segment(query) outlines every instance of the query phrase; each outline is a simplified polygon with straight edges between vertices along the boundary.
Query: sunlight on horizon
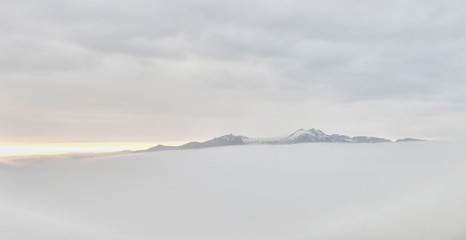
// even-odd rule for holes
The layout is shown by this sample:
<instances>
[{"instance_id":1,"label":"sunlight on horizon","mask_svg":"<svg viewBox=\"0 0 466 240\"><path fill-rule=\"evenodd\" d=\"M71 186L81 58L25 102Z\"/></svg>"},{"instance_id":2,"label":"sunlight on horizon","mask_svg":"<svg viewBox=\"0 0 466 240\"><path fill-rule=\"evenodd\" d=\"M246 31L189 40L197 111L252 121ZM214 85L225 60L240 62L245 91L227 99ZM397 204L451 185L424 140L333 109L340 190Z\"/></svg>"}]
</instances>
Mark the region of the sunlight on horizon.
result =
<instances>
[{"instance_id":1,"label":"sunlight on horizon","mask_svg":"<svg viewBox=\"0 0 466 240\"><path fill-rule=\"evenodd\" d=\"M0 157L11 156L38 155L50 155L72 153L96 153L115 152L129 150L143 150L155 146L155 144L149 143L61 143L39 144L31 144L9 143L0 143Z\"/></svg>"}]
</instances>

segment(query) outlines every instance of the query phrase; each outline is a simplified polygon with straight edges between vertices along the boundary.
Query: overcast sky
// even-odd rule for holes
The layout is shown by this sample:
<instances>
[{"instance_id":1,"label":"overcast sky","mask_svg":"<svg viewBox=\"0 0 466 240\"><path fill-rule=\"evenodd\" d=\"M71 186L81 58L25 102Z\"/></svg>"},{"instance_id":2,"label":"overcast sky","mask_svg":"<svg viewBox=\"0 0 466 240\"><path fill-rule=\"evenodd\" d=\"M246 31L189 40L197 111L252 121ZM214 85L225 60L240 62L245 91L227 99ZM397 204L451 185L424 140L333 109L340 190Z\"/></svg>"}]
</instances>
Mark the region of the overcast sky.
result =
<instances>
[{"instance_id":1,"label":"overcast sky","mask_svg":"<svg viewBox=\"0 0 466 240\"><path fill-rule=\"evenodd\" d=\"M71 0L22 1L2 0L0 6L0 142L90 142L133 141L161 143L205 139L229 133L258 137L283 135L300 128L318 128L327 133L389 137L414 137L447 139L466 135L466 120L466 2L461 0L451 1L364 1L339 0L323 1L260 1L250 0L224 1L202 0L191 1L139 0Z\"/></svg>"}]
</instances>

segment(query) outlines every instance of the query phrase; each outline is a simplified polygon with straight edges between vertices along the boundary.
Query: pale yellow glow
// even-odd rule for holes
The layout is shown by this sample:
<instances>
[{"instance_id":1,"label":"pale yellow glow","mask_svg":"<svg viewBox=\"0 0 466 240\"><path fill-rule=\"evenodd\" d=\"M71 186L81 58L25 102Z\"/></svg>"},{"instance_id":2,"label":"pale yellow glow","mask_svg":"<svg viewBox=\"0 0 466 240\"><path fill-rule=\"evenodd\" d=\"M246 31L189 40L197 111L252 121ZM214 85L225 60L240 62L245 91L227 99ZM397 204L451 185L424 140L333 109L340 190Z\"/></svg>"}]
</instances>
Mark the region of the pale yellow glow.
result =
<instances>
[{"instance_id":1,"label":"pale yellow glow","mask_svg":"<svg viewBox=\"0 0 466 240\"><path fill-rule=\"evenodd\" d=\"M0 143L0 156L10 156L33 155L65 154L66 153L81 153L114 152L128 150L140 150L149 148L155 145L151 143L60 143L38 144L30 144L8 143Z\"/></svg>"}]
</instances>

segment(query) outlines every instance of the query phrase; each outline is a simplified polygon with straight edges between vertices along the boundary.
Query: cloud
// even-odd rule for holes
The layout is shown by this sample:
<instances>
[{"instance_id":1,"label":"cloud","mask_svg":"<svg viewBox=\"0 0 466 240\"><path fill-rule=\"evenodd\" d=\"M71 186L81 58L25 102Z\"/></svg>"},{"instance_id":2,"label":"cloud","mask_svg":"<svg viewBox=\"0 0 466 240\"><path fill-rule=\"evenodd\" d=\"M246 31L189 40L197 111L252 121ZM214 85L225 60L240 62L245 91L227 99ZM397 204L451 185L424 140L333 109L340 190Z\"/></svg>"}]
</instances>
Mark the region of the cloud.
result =
<instances>
[{"instance_id":1,"label":"cloud","mask_svg":"<svg viewBox=\"0 0 466 240\"><path fill-rule=\"evenodd\" d=\"M32 1L2 1L0 30L4 37L0 40L3 50L0 56L0 104L4 139L27 137L15 135L19 128L28 129L35 128L37 118L51 123L51 129L56 129L58 139L66 135L63 129L75 127L74 121L82 123L84 129L88 126L85 136L92 138L97 129L110 128L104 132L120 131L128 125L140 125L139 121L153 125L176 124L187 132L206 121L220 127L204 126L199 129L214 135L221 129L247 129L249 125L256 126L269 117L274 117L268 131L287 132L282 125L288 122L308 122L306 126L292 126L296 128L314 125L325 125L325 121L314 121L315 115L301 112L321 112L325 115L335 111L344 111L342 104L361 104L360 111L351 114L366 115L362 107L369 102L389 102L396 104L412 100L425 107L434 102L446 107L432 110L431 117L444 114L452 118L464 115L464 105L457 102L464 98L465 57L461 50L465 48L465 4L460 1L392 1L388 2L350 1L311 2L307 1L237 1L233 2L203 1L59 1L50 0L40 3ZM163 128L147 127L130 127L139 137L148 138L154 134L168 135ZM97 115L116 124L111 127L94 119ZM335 127L354 128L344 118ZM131 122L125 124L112 118L116 116ZM408 111L408 117L415 119L422 117ZM23 118L23 127L15 124L17 118ZM71 121L58 114L75 118ZM388 126L396 123L382 120ZM57 130L53 125L64 127Z\"/></svg>"}]
</instances>

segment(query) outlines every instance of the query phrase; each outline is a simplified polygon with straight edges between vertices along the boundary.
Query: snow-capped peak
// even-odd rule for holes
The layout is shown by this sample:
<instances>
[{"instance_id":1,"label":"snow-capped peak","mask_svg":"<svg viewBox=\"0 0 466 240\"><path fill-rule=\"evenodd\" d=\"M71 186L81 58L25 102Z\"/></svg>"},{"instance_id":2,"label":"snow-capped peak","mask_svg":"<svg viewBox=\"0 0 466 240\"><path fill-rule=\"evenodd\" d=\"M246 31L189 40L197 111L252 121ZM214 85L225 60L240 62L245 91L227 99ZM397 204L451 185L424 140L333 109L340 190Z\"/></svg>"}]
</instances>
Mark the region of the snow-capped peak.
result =
<instances>
[{"instance_id":1,"label":"snow-capped peak","mask_svg":"<svg viewBox=\"0 0 466 240\"><path fill-rule=\"evenodd\" d=\"M287 139L291 139L290 140L294 139L301 138L304 136L322 137L326 136L326 134L319 130L313 128L309 130L301 129L299 129L287 137Z\"/></svg>"},{"instance_id":2,"label":"snow-capped peak","mask_svg":"<svg viewBox=\"0 0 466 240\"><path fill-rule=\"evenodd\" d=\"M299 129L291 134L283 137L265 138L249 138L245 136L239 136L230 134L219 137L203 142L190 142L180 146L157 146L147 150L148 151L153 151L173 149L187 149L200 148L235 145L254 144L290 144L312 142L328 142L351 143L364 143L387 142L391 142L390 140L382 138L361 136L351 137L348 136L335 134L329 135L320 130L312 128L308 130L303 129Z\"/></svg>"}]
</instances>

